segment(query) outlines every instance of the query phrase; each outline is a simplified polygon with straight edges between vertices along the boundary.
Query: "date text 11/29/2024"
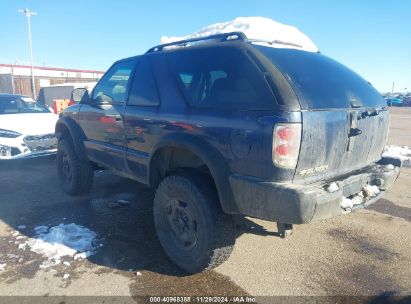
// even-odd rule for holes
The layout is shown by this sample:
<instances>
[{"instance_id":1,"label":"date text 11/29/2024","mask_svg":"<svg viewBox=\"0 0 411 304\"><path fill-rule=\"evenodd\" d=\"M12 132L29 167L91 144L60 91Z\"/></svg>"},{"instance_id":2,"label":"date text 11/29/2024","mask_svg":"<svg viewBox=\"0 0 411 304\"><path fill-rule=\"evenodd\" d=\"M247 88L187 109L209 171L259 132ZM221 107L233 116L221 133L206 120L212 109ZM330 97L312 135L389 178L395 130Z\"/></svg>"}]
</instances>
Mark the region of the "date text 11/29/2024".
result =
<instances>
[{"instance_id":1,"label":"date text 11/29/2024","mask_svg":"<svg viewBox=\"0 0 411 304\"><path fill-rule=\"evenodd\" d=\"M148 298L150 303L255 303L257 300L253 297L247 296L234 296L230 297L224 296L196 296L192 297L184 296L161 296L155 297L156 296Z\"/></svg>"}]
</instances>

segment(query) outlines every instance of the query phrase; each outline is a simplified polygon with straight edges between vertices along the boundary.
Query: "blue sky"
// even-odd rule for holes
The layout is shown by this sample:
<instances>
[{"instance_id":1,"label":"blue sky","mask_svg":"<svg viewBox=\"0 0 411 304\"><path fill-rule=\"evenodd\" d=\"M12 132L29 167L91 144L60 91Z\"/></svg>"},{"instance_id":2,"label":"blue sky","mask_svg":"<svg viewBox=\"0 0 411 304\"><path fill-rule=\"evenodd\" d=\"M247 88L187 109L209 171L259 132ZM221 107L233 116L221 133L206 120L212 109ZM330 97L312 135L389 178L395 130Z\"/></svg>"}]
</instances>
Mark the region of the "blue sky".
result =
<instances>
[{"instance_id":1,"label":"blue sky","mask_svg":"<svg viewBox=\"0 0 411 304\"><path fill-rule=\"evenodd\" d=\"M357 72L373 84L379 91L389 91L394 80L396 89L402 90L406 87L411 92L411 0L344 0L339 1L329 0L298 1L294 0L240 0L174 1L160 0L144 1L120 0L114 1L80 0L0 0L0 63L28 63L29 57L26 18L16 11L27 7L39 15L32 17L33 53L35 64L57 67L106 70L114 60L143 53L153 45L159 44L161 36L186 35L212 23L228 21L240 16L264 16L286 24L294 25L309 36L323 53L343 63Z\"/></svg>"}]
</instances>

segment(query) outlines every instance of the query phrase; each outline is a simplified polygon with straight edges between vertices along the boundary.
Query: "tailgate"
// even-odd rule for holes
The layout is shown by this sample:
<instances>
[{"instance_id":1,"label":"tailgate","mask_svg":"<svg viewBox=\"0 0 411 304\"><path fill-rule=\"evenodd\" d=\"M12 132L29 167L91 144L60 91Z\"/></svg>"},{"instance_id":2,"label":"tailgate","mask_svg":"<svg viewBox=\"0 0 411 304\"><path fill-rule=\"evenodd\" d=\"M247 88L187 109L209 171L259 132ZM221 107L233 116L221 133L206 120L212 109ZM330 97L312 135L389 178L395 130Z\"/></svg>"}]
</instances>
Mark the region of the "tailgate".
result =
<instances>
[{"instance_id":1,"label":"tailgate","mask_svg":"<svg viewBox=\"0 0 411 304\"><path fill-rule=\"evenodd\" d=\"M329 111L306 111L302 113L303 123L302 138L299 158L294 179L296 181L314 182L323 179L327 179L358 169L362 168L380 159L385 143L388 132L389 118L389 114L387 110L381 110L379 111L363 108L361 109L335 110Z\"/></svg>"},{"instance_id":2,"label":"tailgate","mask_svg":"<svg viewBox=\"0 0 411 304\"><path fill-rule=\"evenodd\" d=\"M389 114L384 100L379 92L374 89L372 85L347 67L321 54L296 50L270 48L261 46L254 46L281 71L293 88L297 96L301 107L302 127L302 133L299 157L294 176L294 181L311 182L322 180L362 168L380 159L387 137L389 122Z\"/></svg>"}]
</instances>

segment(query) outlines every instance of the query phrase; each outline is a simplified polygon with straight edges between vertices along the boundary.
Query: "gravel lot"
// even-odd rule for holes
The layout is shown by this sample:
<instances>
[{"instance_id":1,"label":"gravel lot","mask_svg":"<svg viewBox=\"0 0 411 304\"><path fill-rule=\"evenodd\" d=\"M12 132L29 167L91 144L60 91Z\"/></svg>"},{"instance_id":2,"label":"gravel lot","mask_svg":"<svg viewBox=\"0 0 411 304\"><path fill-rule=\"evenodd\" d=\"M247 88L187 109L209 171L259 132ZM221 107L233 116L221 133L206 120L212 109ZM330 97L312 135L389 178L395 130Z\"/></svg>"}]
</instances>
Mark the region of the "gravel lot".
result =
<instances>
[{"instance_id":1,"label":"gravel lot","mask_svg":"<svg viewBox=\"0 0 411 304\"><path fill-rule=\"evenodd\" d=\"M114 176L106 172L97 172L94 187L89 195L75 198L65 195L61 190L56 177L55 162L52 157L43 159L0 164L0 296L125 296L121 298L112 298L111 302L140 301L142 296L177 295L196 296L201 295L224 296L257 296L260 303L296 298L276 298L267 296L371 296L376 298L354 298L359 301L374 301L379 296L398 296L391 299L392 303L405 303L411 299L411 168L405 167L394 187L370 209L308 225L296 226L293 235L285 240L276 236L275 223L242 218L238 219L238 238L234 252L228 261L213 271L188 277L176 268L165 256L155 235L151 208L153 192L137 183ZM39 267L46 259L40 255L17 247L34 234L33 228L40 225L56 226L61 223L75 223L86 227L96 232L99 241L102 245L95 254L86 259L70 260L70 265L61 264L45 269ZM394 108L391 113L390 144L411 146L411 108ZM83 300L91 298L66 298L67 302ZM130 201L130 204L114 204L119 199ZM331 301L335 303L335 298L323 298Z\"/></svg>"}]
</instances>

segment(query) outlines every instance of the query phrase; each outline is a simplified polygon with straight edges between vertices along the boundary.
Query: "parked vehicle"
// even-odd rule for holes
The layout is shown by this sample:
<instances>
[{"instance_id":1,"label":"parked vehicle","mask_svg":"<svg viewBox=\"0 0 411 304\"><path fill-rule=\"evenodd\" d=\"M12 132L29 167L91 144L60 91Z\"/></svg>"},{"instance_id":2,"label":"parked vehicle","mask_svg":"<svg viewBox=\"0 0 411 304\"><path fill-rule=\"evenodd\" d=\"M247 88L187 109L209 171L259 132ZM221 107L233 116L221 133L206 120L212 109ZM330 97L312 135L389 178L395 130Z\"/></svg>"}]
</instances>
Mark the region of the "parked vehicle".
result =
<instances>
[{"instance_id":1,"label":"parked vehicle","mask_svg":"<svg viewBox=\"0 0 411 304\"><path fill-rule=\"evenodd\" d=\"M404 106L411 106L411 95L406 95L403 100L404 104Z\"/></svg>"},{"instance_id":2,"label":"parked vehicle","mask_svg":"<svg viewBox=\"0 0 411 304\"><path fill-rule=\"evenodd\" d=\"M59 141L57 161L59 176L66 192L75 195L86 193L92 187L93 169L102 166L117 174L149 185L156 190L154 202L154 220L159 239L167 255L181 268L192 273L215 267L228 258L235 242L235 231L230 214L240 214L277 222L280 235L285 236L291 232L292 224L304 224L354 211L374 203L395 180L400 172L401 160L381 157L388 131L389 115L387 106L380 94L366 81L346 67L319 53L283 48L273 48L268 41L249 41L244 34L235 32L182 41L153 47L145 54L115 62L90 93L84 89L73 90L72 99L79 103L66 109L55 127Z\"/></svg>"},{"instance_id":3,"label":"parked vehicle","mask_svg":"<svg viewBox=\"0 0 411 304\"><path fill-rule=\"evenodd\" d=\"M57 139L54 131L58 116L53 114L45 107L29 97L18 95L0 94L0 160L4 160L33 157L55 154L57 150Z\"/></svg>"},{"instance_id":4,"label":"parked vehicle","mask_svg":"<svg viewBox=\"0 0 411 304\"><path fill-rule=\"evenodd\" d=\"M391 97L387 97L389 98L385 98L386 102L388 106L397 106L399 107L404 105L404 103L402 99L401 98Z\"/></svg>"}]
</instances>

